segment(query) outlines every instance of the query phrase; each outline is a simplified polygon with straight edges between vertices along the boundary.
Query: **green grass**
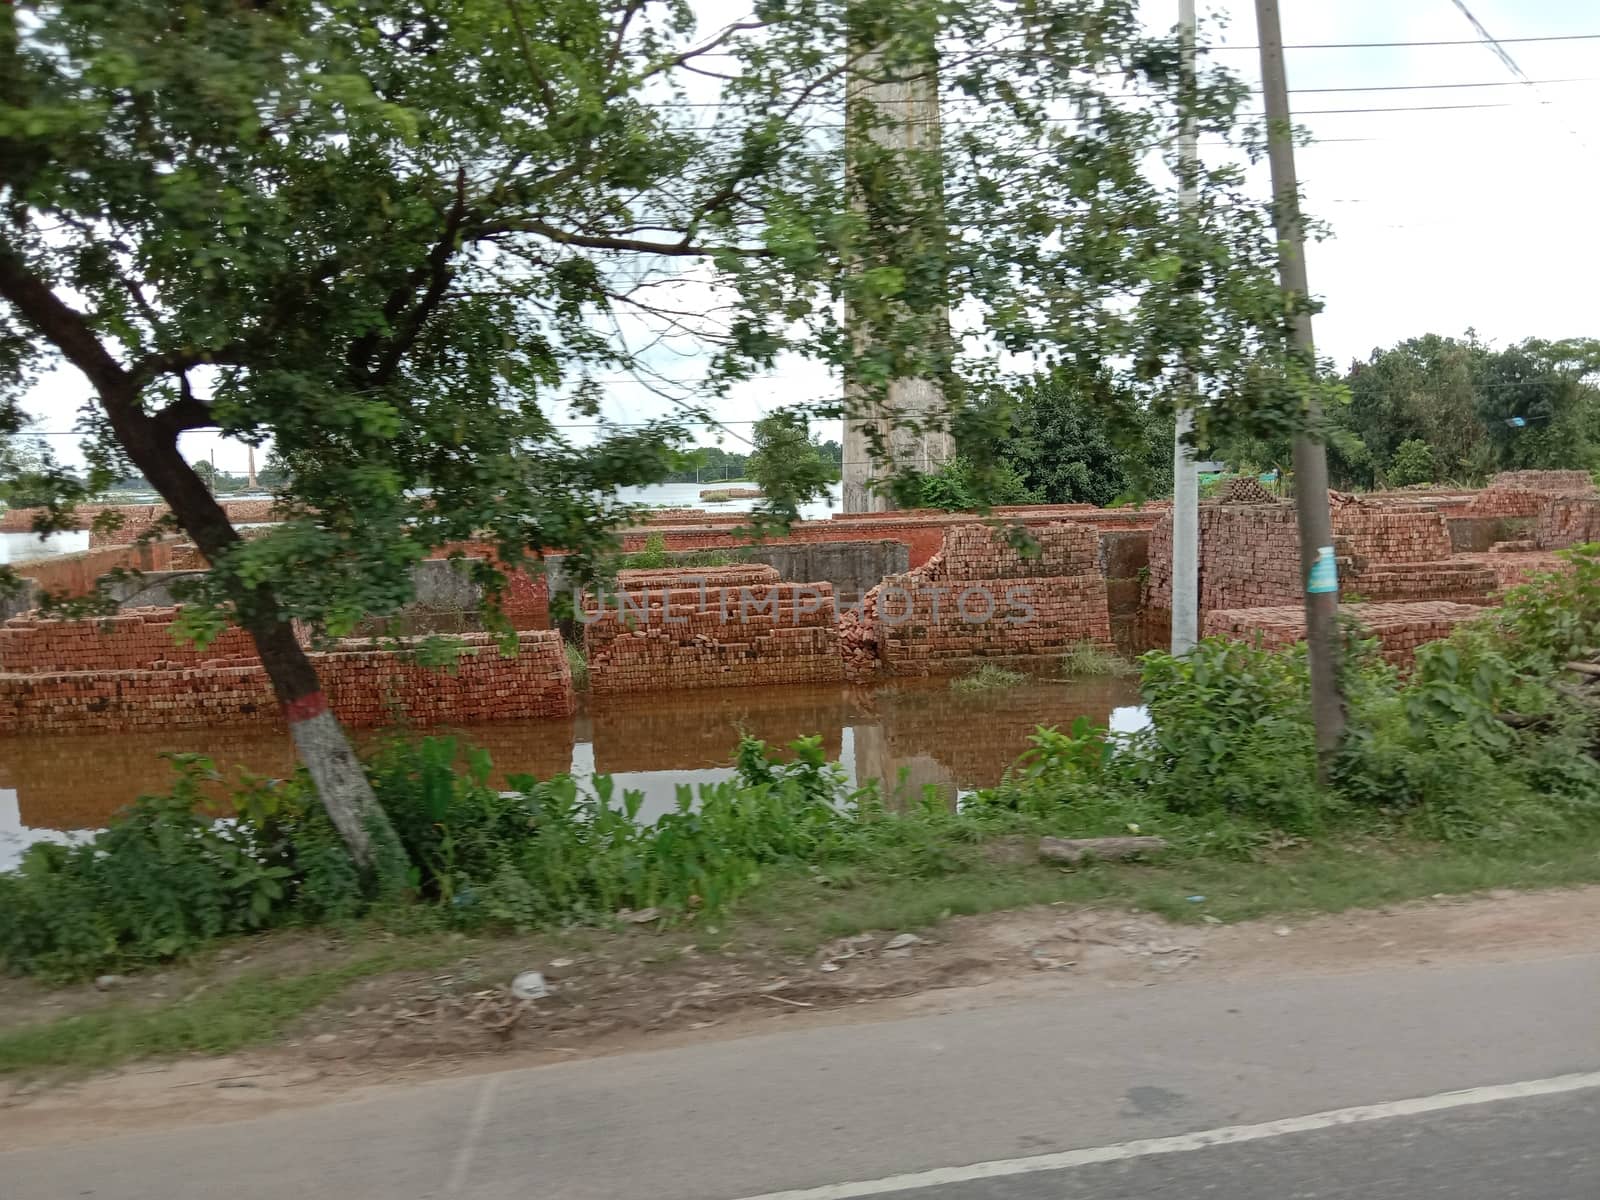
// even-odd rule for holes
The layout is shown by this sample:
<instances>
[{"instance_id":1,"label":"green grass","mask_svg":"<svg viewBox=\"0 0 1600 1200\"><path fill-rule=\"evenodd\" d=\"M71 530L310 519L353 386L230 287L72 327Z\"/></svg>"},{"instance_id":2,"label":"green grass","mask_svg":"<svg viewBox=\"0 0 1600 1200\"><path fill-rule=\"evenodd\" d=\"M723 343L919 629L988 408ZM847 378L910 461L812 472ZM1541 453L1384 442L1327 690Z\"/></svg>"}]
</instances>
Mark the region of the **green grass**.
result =
<instances>
[{"instance_id":1,"label":"green grass","mask_svg":"<svg viewBox=\"0 0 1600 1200\"><path fill-rule=\"evenodd\" d=\"M1081 642L1061 655L1060 662L1063 674L1069 677L1114 677L1138 674L1138 666L1113 651L1090 642Z\"/></svg>"},{"instance_id":2,"label":"green grass","mask_svg":"<svg viewBox=\"0 0 1600 1200\"><path fill-rule=\"evenodd\" d=\"M1261 862L1192 857L1141 864L1101 864L1073 870L1040 864L998 865L985 861L981 846L963 846L968 868L928 879L835 873L822 885L809 871L775 871L729 915L697 939L705 948L769 940L787 953L806 953L830 939L871 930L926 929L947 918L1053 903L1130 907L1191 923L1206 915L1228 922L1271 916L1332 912L1498 888L1545 888L1600 883L1600 829L1559 839L1505 843L1445 844L1396 841L1312 845L1278 853ZM462 950L442 947L434 934L400 938L383 951L297 974L262 971L238 977L187 999L150 1007L124 1002L90 1013L0 1032L0 1073L103 1070L140 1059L193 1054L224 1054L279 1038L301 1018L362 980L394 970L434 968L460 956ZM574 935L605 942L606 932L574 930Z\"/></svg>"},{"instance_id":3,"label":"green grass","mask_svg":"<svg viewBox=\"0 0 1600 1200\"><path fill-rule=\"evenodd\" d=\"M954 691L969 692L1008 688L1024 682L1026 678L1025 674L992 664L983 665L969 674L952 680L950 686Z\"/></svg>"},{"instance_id":4,"label":"green grass","mask_svg":"<svg viewBox=\"0 0 1600 1200\"><path fill-rule=\"evenodd\" d=\"M410 951L391 949L326 968L290 975L264 970L243 975L181 1001L155 1006L139 1006L125 1002L97 1011L0 1032L0 1073L52 1069L103 1070L139 1059L197 1053L219 1055L271 1040L283 1033L295 1020L358 981L398 968L428 966L451 956L445 952L412 947Z\"/></svg>"},{"instance_id":5,"label":"green grass","mask_svg":"<svg viewBox=\"0 0 1600 1200\"><path fill-rule=\"evenodd\" d=\"M1332 912L1375 907L1442 894L1460 894L1497 888L1545 888L1600 883L1600 830L1579 837L1516 844L1352 843L1303 847L1262 861L1197 858L1138 864L1099 864L1071 870L1039 864L975 866L972 870L929 879L864 879L847 888L823 887L807 876L781 876L740 904L743 918L784 929L785 948L796 953L835 938L871 930L929 928L945 918L1055 903L1135 907L1177 921L1194 922L1207 915L1228 923L1268 916Z\"/></svg>"},{"instance_id":6,"label":"green grass","mask_svg":"<svg viewBox=\"0 0 1600 1200\"><path fill-rule=\"evenodd\" d=\"M589 666L582 647L569 642L564 644L565 652L571 673L573 686L576 691L583 692L589 689Z\"/></svg>"}]
</instances>

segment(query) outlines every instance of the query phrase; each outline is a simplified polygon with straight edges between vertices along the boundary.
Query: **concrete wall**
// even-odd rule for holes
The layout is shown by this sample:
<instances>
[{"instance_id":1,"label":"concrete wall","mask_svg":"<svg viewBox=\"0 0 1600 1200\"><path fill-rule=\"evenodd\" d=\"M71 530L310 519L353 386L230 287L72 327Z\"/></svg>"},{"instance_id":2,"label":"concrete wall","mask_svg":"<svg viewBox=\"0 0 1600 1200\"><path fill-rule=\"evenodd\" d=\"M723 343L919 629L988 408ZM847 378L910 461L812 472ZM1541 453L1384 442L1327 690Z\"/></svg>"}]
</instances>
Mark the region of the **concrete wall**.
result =
<instances>
[{"instance_id":1,"label":"concrete wall","mask_svg":"<svg viewBox=\"0 0 1600 1200\"><path fill-rule=\"evenodd\" d=\"M867 541L802 543L798 544L778 543L749 547L738 555L742 560L770 565L778 571L780 580L787 582L827 582L842 605L856 603L869 590L888 576L905 572L910 566L910 551L906 543L897 540L883 539Z\"/></svg>"}]
</instances>

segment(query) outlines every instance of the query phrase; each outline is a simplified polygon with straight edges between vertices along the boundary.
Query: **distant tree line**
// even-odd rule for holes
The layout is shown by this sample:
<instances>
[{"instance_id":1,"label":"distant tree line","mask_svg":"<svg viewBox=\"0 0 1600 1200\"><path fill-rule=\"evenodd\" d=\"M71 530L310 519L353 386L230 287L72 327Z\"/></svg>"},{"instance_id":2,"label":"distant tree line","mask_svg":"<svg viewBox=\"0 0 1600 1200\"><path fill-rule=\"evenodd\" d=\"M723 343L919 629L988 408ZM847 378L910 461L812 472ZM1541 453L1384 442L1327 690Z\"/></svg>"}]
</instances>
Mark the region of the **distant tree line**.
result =
<instances>
[{"instance_id":1,"label":"distant tree line","mask_svg":"<svg viewBox=\"0 0 1600 1200\"><path fill-rule=\"evenodd\" d=\"M1360 489L1435 484L1480 485L1498 471L1522 469L1600 470L1600 339L1527 340L1496 350L1469 332L1460 339L1431 334L1379 349L1341 374L1327 377L1324 429L1332 484L1341 489ZM1171 494L1173 419L1102 373L1063 367L992 393L971 409L961 457L922 481L921 504L965 511L988 504L1087 503L1102 505ZM1288 431L1276 437L1231 436L1196 447L1199 458L1220 460L1244 474L1291 469L1291 445Z\"/></svg>"},{"instance_id":2,"label":"distant tree line","mask_svg":"<svg viewBox=\"0 0 1600 1200\"><path fill-rule=\"evenodd\" d=\"M1600 339L1528 340L1495 350L1469 332L1460 339L1432 334L1408 339L1354 363L1342 377L1339 402L1328 407L1325 431L1331 482L1341 488L1401 487L1422 484L1480 485L1498 471L1522 469L1600 469ZM1287 436L1277 441L1235 441L1216 447L1217 455L1237 465L1265 469L1289 463L1289 444Z\"/></svg>"}]
</instances>

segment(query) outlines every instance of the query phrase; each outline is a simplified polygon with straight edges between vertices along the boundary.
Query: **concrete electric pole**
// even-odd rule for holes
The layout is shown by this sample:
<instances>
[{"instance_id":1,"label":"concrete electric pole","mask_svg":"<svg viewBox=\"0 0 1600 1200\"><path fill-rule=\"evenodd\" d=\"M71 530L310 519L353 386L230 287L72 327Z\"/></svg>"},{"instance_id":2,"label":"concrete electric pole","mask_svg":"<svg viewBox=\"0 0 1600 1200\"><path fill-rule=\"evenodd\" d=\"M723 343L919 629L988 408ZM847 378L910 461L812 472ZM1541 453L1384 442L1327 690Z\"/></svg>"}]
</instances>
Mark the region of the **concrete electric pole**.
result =
<instances>
[{"instance_id":1,"label":"concrete electric pole","mask_svg":"<svg viewBox=\"0 0 1600 1200\"><path fill-rule=\"evenodd\" d=\"M1314 387L1315 353L1311 314L1303 307L1309 293L1281 27L1277 0L1256 0L1256 7L1277 236L1281 285L1295 309L1292 328L1294 350L1309 378L1302 427L1293 442L1294 489L1301 554L1312 705L1320 772L1324 774L1345 733L1346 712L1339 675L1337 624L1338 587L1325 449L1313 434L1320 414Z\"/></svg>"},{"instance_id":2,"label":"concrete electric pole","mask_svg":"<svg viewBox=\"0 0 1600 1200\"><path fill-rule=\"evenodd\" d=\"M1173 487L1171 653L1183 656L1195 647L1199 634L1199 578L1198 480L1193 451L1184 441L1194 425L1195 378L1187 369L1175 427ZM1180 36L1183 57L1182 100L1185 109L1180 137L1180 221L1188 222L1197 200L1198 149L1193 106L1196 70L1196 23L1195 0L1180 0Z\"/></svg>"},{"instance_id":3,"label":"concrete electric pole","mask_svg":"<svg viewBox=\"0 0 1600 1200\"><path fill-rule=\"evenodd\" d=\"M845 380L846 414L842 466L844 512L881 512L894 506L888 496L872 489L873 481L907 467L929 474L940 469L953 455L952 438L942 429L922 431L904 427L906 422L940 421L946 402L938 379L902 378L891 380L884 395L875 396L847 376ZM930 45L925 66L918 68L886 63L878 53L853 51L846 82L846 170L853 159L851 141L906 154L938 153L941 143L937 50ZM905 241L912 253L927 252L943 238L942 193L925 197L926 227L921 236L907 229ZM867 337L858 317L846 307L846 325L859 350ZM857 185L852 202L865 208L871 204L871 198ZM944 324L944 340L948 342L948 314L938 315ZM882 448L875 457L874 443Z\"/></svg>"}]
</instances>

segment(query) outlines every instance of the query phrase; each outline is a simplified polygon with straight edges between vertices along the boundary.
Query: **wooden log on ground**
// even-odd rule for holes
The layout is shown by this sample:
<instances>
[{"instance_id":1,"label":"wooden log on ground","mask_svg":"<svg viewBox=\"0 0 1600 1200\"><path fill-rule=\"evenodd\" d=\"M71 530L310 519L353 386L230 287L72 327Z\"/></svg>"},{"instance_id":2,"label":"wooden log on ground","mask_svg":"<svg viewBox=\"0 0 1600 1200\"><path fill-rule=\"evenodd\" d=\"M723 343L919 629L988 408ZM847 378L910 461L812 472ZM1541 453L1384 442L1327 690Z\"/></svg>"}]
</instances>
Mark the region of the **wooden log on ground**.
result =
<instances>
[{"instance_id":1,"label":"wooden log on ground","mask_svg":"<svg viewBox=\"0 0 1600 1200\"><path fill-rule=\"evenodd\" d=\"M1168 850L1168 843L1160 837L1141 836L1067 839L1045 837L1040 839L1039 854L1042 859L1074 865L1080 864L1087 859L1110 860L1124 860Z\"/></svg>"}]
</instances>

